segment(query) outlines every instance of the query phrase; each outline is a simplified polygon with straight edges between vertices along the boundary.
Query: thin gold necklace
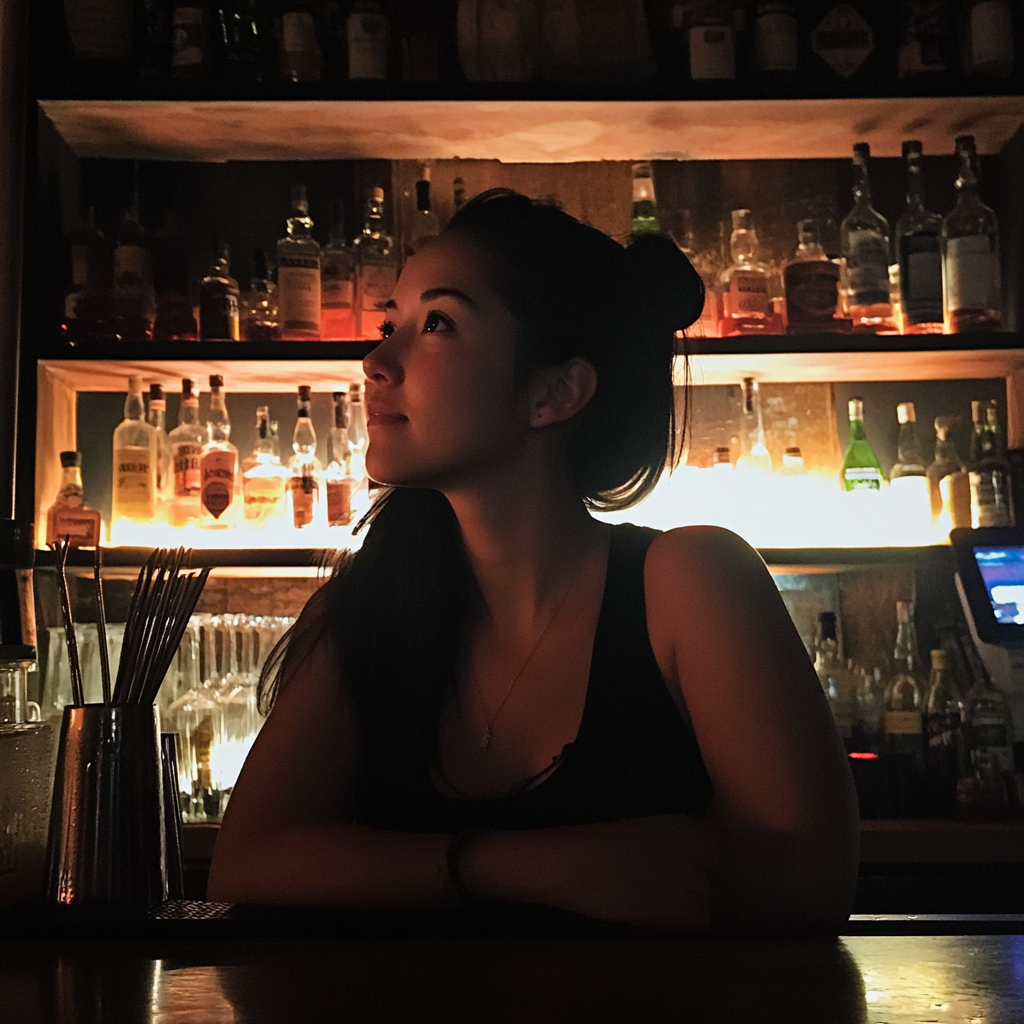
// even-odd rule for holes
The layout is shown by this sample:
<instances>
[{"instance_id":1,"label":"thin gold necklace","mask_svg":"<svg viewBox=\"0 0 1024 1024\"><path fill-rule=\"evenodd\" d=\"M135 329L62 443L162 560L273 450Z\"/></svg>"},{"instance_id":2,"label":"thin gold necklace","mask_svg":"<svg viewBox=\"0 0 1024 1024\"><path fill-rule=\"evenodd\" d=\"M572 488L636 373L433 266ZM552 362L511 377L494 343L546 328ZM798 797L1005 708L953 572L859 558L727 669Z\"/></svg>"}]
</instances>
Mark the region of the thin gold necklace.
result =
<instances>
[{"instance_id":1,"label":"thin gold necklace","mask_svg":"<svg viewBox=\"0 0 1024 1024\"><path fill-rule=\"evenodd\" d=\"M571 579L547 623L530 650L525 660L511 681L500 703L492 716L488 719L486 705L472 665L472 655L469 660L469 674L486 723L485 730L480 739L479 744L482 750L489 750L492 744L492 732L494 724L507 702L514 688L526 669L557 618L571 590L582 571L586 558L584 558Z\"/></svg>"}]
</instances>

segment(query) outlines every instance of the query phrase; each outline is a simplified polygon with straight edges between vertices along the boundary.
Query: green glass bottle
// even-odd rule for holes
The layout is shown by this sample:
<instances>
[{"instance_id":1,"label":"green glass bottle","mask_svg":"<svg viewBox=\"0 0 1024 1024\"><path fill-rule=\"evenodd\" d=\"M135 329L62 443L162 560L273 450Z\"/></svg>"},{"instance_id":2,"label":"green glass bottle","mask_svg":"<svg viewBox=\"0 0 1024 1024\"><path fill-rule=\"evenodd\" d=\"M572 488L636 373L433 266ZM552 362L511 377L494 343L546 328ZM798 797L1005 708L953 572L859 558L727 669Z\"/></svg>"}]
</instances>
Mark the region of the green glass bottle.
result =
<instances>
[{"instance_id":1,"label":"green glass bottle","mask_svg":"<svg viewBox=\"0 0 1024 1024\"><path fill-rule=\"evenodd\" d=\"M863 401L860 397L849 399L848 412L850 427L850 440L844 456L842 467L842 482L845 490L880 490L885 478L877 458L867 439L863 416Z\"/></svg>"},{"instance_id":2,"label":"green glass bottle","mask_svg":"<svg viewBox=\"0 0 1024 1024\"><path fill-rule=\"evenodd\" d=\"M633 192L631 230L631 237L635 238L644 234L661 232L661 228L658 216L654 187L652 166L649 162L633 163L632 170Z\"/></svg>"}]
</instances>

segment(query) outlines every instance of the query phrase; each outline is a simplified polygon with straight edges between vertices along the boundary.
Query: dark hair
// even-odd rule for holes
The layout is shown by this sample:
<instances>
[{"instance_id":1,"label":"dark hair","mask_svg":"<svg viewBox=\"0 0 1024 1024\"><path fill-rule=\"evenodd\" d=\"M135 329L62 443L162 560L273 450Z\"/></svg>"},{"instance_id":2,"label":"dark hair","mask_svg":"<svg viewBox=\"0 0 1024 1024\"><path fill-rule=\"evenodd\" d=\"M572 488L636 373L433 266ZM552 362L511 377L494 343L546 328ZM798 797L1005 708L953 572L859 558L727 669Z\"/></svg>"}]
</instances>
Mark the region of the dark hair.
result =
<instances>
[{"instance_id":1,"label":"dark hair","mask_svg":"<svg viewBox=\"0 0 1024 1024\"><path fill-rule=\"evenodd\" d=\"M647 495L678 451L673 380L676 335L698 319L705 299L702 282L679 247L665 235L643 235L626 247L557 208L505 189L494 189L478 195L456 212L444 231L469 237L485 259L493 286L519 325L517 374L524 381L530 370L582 357L594 365L598 381L596 393L581 413L570 441L569 464L579 497L593 510L624 509ZM476 586L453 510L442 493L420 488L393 488L378 496L364 524L365 540L357 554L345 556L264 668L259 691L261 709L268 711L283 677L326 635L333 643L359 719L366 771L380 771L408 757L422 763L434 752L444 701L454 693L460 642Z\"/></svg>"}]
</instances>

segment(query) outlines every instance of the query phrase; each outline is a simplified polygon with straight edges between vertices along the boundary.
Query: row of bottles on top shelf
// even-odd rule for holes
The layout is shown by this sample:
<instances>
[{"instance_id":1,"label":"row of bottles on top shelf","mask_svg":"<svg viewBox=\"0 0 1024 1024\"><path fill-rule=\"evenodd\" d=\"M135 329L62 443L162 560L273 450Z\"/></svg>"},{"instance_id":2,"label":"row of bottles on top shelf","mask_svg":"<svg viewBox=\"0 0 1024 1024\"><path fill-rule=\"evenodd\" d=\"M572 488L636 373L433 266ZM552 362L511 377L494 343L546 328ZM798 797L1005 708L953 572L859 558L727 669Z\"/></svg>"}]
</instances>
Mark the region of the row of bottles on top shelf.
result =
<instances>
[{"instance_id":1,"label":"row of bottles on top shelf","mask_svg":"<svg viewBox=\"0 0 1024 1024\"><path fill-rule=\"evenodd\" d=\"M717 0L385 0L64 0L64 22L71 55L103 81L218 80L231 84L397 79L411 82L480 81L516 82L633 81L654 78L666 84L708 81L787 81L810 75L836 84L863 83L874 90L899 79L1008 78L1015 71L1014 6L1009 0L902 0L899 17L878 0L854 0L850 3L757 3Z\"/></svg>"},{"instance_id":2,"label":"row of bottles on top shelf","mask_svg":"<svg viewBox=\"0 0 1024 1024\"><path fill-rule=\"evenodd\" d=\"M368 482L363 461L367 440L363 384L351 384L348 391L333 392L333 420L328 435L328 463L325 468L316 456L316 433L311 420L311 387L301 385L292 444L293 454L286 464L281 459L276 421L270 420L266 405L256 411L257 438L252 454L240 460L237 448L230 441L231 425L226 406L222 376L212 374L205 426L199 419L199 397L190 379L183 379L178 425L168 433L165 424L166 400L161 384L151 384L147 411L140 378L130 378L123 419L113 433L111 540L118 543L120 530L138 523L144 530L131 538L146 542L145 528L156 522L172 527L217 530L247 529L262 535L263 546L273 546L283 530L328 527L349 527L368 507ZM84 503L79 452L61 452L64 477L59 495L47 515L47 543L69 535L74 546L93 546L101 541L101 514Z\"/></svg>"},{"instance_id":3,"label":"row of bottles on top shelf","mask_svg":"<svg viewBox=\"0 0 1024 1024\"><path fill-rule=\"evenodd\" d=\"M823 249L817 222L804 218L797 223L798 244L794 256L777 269L759 260L758 239L750 209L733 210L729 265L717 276L704 274L707 296L700 324L704 336L824 332L941 333L998 329L1001 322L1001 276L998 220L978 196L978 163L973 135L955 139L961 166L956 182L957 203L944 218L925 209L922 176L922 143L911 139L902 144L907 170L907 206L893 227L872 205L868 166L871 151L867 142L854 145L854 205L840 226L840 256L831 259ZM633 234L661 230L650 163L634 165ZM692 250L692 236L678 241L699 268L703 263Z\"/></svg>"},{"instance_id":4,"label":"row of bottles on top shelf","mask_svg":"<svg viewBox=\"0 0 1024 1024\"><path fill-rule=\"evenodd\" d=\"M888 677L880 667L864 667L842 659L837 634L836 613L821 612L813 654L815 666L839 732L854 761L863 816L959 816L977 818L997 818L1024 814L1024 777L1015 764L1013 715L1006 695L991 683L968 638L950 629L943 638L943 647L930 651L931 671L927 678L921 666L912 603L897 602L897 639ZM875 768L890 772L889 785L871 785L863 761L884 761ZM959 671L951 671L951 653Z\"/></svg>"}]
</instances>

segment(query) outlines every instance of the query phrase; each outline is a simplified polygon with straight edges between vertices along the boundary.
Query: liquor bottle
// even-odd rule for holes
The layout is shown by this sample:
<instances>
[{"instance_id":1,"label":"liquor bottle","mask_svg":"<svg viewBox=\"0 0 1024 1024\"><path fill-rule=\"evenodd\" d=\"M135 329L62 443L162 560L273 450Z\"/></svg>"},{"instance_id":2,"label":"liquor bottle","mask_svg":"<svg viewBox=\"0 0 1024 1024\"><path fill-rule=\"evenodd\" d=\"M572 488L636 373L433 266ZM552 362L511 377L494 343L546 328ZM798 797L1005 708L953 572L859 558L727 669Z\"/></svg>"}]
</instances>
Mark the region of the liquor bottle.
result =
<instances>
[{"instance_id":1,"label":"liquor bottle","mask_svg":"<svg viewBox=\"0 0 1024 1024\"><path fill-rule=\"evenodd\" d=\"M293 82L305 82L320 81L323 76L323 57L318 39L313 4L304 0L285 0L281 9L281 49L279 59L280 75L283 80Z\"/></svg>"},{"instance_id":2,"label":"liquor bottle","mask_svg":"<svg viewBox=\"0 0 1024 1024\"><path fill-rule=\"evenodd\" d=\"M921 683L918 665L919 661L913 617L913 604L900 601L897 605L897 636L894 654L894 671L886 690L884 723L887 749L893 753L913 755L915 761L923 760L923 727Z\"/></svg>"},{"instance_id":3,"label":"liquor bottle","mask_svg":"<svg viewBox=\"0 0 1024 1024\"><path fill-rule=\"evenodd\" d=\"M333 426L328 435L328 465L325 473L328 526L349 525L353 520L352 500L353 494L359 483L351 474L352 453L348 433L350 410L348 394L344 392L335 392L332 397L334 405L333 416Z\"/></svg>"},{"instance_id":4,"label":"liquor bottle","mask_svg":"<svg viewBox=\"0 0 1024 1024\"><path fill-rule=\"evenodd\" d=\"M784 449L782 460L782 467L781 471L782 475L789 477L800 477L806 475L807 470L800 446L791 446Z\"/></svg>"},{"instance_id":5,"label":"liquor bottle","mask_svg":"<svg viewBox=\"0 0 1024 1024\"><path fill-rule=\"evenodd\" d=\"M113 310L113 274L112 249L108 240L95 226L94 208L90 207L87 215L68 235L70 263L70 286L65 299L64 331L74 338L103 336L109 331Z\"/></svg>"},{"instance_id":6,"label":"liquor bottle","mask_svg":"<svg viewBox=\"0 0 1024 1024\"><path fill-rule=\"evenodd\" d=\"M853 89L870 81L876 85L880 79L884 81L895 68L895 60L890 58L884 39L877 36L876 31L886 29L890 13L885 21L862 1L853 3L826 3L818 6L824 14L810 33L811 65L807 69L817 78L826 79L833 90ZM871 23L867 20L864 12L873 17Z\"/></svg>"},{"instance_id":7,"label":"liquor bottle","mask_svg":"<svg viewBox=\"0 0 1024 1024\"><path fill-rule=\"evenodd\" d=\"M950 433L953 424L950 418L941 416L936 418L934 425L936 436L934 460L928 468L927 473L933 522L941 527L941 531L945 536L952 528L971 528L971 508L969 476L964 465L958 455L955 442Z\"/></svg>"},{"instance_id":8,"label":"liquor bottle","mask_svg":"<svg viewBox=\"0 0 1024 1024\"><path fill-rule=\"evenodd\" d=\"M761 3L757 5L754 27L754 68L759 75L780 79L794 76L798 67L798 44L799 30L796 5L786 3Z\"/></svg>"},{"instance_id":9,"label":"liquor bottle","mask_svg":"<svg viewBox=\"0 0 1024 1024\"><path fill-rule=\"evenodd\" d=\"M771 303L772 289L771 274L767 266L757 260L758 241L750 210L738 209L732 211L732 232L730 240L732 264L719 275L722 292L723 317L722 336L770 332L776 325Z\"/></svg>"},{"instance_id":10,"label":"liquor bottle","mask_svg":"<svg viewBox=\"0 0 1024 1024\"><path fill-rule=\"evenodd\" d=\"M736 469L772 472L772 460L766 444L766 437L763 422L763 413L758 382L753 377L744 377L742 383L744 423L742 430L741 453L736 462Z\"/></svg>"},{"instance_id":11,"label":"liquor bottle","mask_svg":"<svg viewBox=\"0 0 1024 1024\"><path fill-rule=\"evenodd\" d=\"M169 439L166 429L166 400L162 386L156 382L150 385L147 421L154 430L156 450L156 492L158 511L173 494L173 471Z\"/></svg>"},{"instance_id":12,"label":"liquor bottle","mask_svg":"<svg viewBox=\"0 0 1024 1024\"><path fill-rule=\"evenodd\" d=\"M209 272L201 281L199 289L199 332L201 340L240 340L239 305L239 288L237 282L230 274L230 248L226 242L218 241L215 245Z\"/></svg>"},{"instance_id":13,"label":"liquor bottle","mask_svg":"<svg viewBox=\"0 0 1024 1024\"><path fill-rule=\"evenodd\" d=\"M694 81L717 80L732 80L736 78L736 49L734 4L720 0L701 0L690 5L685 16L690 78Z\"/></svg>"},{"instance_id":14,"label":"liquor bottle","mask_svg":"<svg viewBox=\"0 0 1024 1024\"><path fill-rule=\"evenodd\" d=\"M863 398L851 398L848 403L848 413L850 428L850 440L844 456L842 467L842 483L845 491L864 490L880 490L885 479L877 458L867 439L863 413Z\"/></svg>"},{"instance_id":15,"label":"liquor bottle","mask_svg":"<svg viewBox=\"0 0 1024 1024\"><path fill-rule=\"evenodd\" d=\"M429 238L437 236L440 232L440 227L436 214L432 211L430 181L430 167L425 165L420 169L420 179L415 183L416 199L416 210L406 238L405 252L406 259Z\"/></svg>"},{"instance_id":16,"label":"liquor bottle","mask_svg":"<svg viewBox=\"0 0 1024 1024\"><path fill-rule=\"evenodd\" d=\"M729 446L720 446L715 449L712 468L718 471L733 471L734 468L731 457L731 450Z\"/></svg>"},{"instance_id":17,"label":"liquor bottle","mask_svg":"<svg viewBox=\"0 0 1024 1024\"><path fill-rule=\"evenodd\" d=\"M963 725L964 705L950 675L946 651L941 649L931 650L931 672L925 710L925 732L927 747L926 759L931 785L931 810L935 815L950 816L955 812L957 779L964 774L967 762Z\"/></svg>"},{"instance_id":18,"label":"liquor bottle","mask_svg":"<svg viewBox=\"0 0 1024 1024\"><path fill-rule=\"evenodd\" d=\"M388 78L388 62L390 25L383 9L377 0L356 0L346 22L346 30L348 46L348 75L351 80L384 80Z\"/></svg>"},{"instance_id":19,"label":"liquor bottle","mask_svg":"<svg viewBox=\"0 0 1024 1024\"><path fill-rule=\"evenodd\" d=\"M537 14L535 5L525 0L459 0L457 11L457 44L460 63L467 78L472 81L526 82L533 78L538 65Z\"/></svg>"},{"instance_id":20,"label":"liquor bottle","mask_svg":"<svg viewBox=\"0 0 1024 1024\"><path fill-rule=\"evenodd\" d=\"M64 0L64 22L70 51L75 62L88 68L89 72L109 77L125 69L131 57L134 26L134 4L125 0Z\"/></svg>"},{"instance_id":21,"label":"liquor bottle","mask_svg":"<svg viewBox=\"0 0 1024 1024\"><path fill-rule=\"evenodd\" d=\"M828 701L836 726L845 746L851 747L857 712L856 698L851 678L840 656L836 630L836 614L828 611L819 613L818 633L815 646L815 669Z\"/></svg>"},{"instance_id":22,"label":"liquor bottle","mask_svg":"<svg viewBox=\"0 0 1024 1024\"><path fill-rule=\"evenodd\" d=\"M176 79L189 80L200 80L209 77L211 62L211 43L206 6L194 0L192 3L174 3L172 11L171 75Z\"/></svg>"},{"instance_id":23,"label":"liquor bottle","mask_svg":"<svg viewBox=\"0 0 1024 1024\"><path fill-rule=\"evenodd\" d=\"M402 81L438 82L452 78L452 69L448 58L449 36L445 6L433 0L412 0L399 7L399 49Z\"/></svg>"},{"instance_id":24,"label":"liquor bottle","mask_svg":"<svg viewBox=\"0 0 1024 1024\"><path fill-rule=\"evenodd\" d=\"M198 328L190 296L188 249L186 237L176 227L172 211L168 210L162 228L154 236L152 246L152 266L155 297L155 315L152 335L155 340L170 340L193 341L198 339Z\"/></svg>"},{"instance_id":25,"label":"liquor bottle","mask_svg":"<svg viewBox=\"0 0 1024 1024\"><path fill-rule=\"evenodd\" d=\"M172 12L165 0L139 0L136 6L136 16L138 20L136 29L137 45L137 77L140 82L161 80L168 74L170 66L172 38L171 16Z\"/></svg>"},{"instance_id":26,"label":"liquor bottle","mask_svg":"<svg viewBox=\"0 0 1024 1024\"><path fill-rule=\"evenodd\" d=\"M182 392L178 415L178 425L169 433L169 440L173 474L172 494L167 507L167 520L170 526L180 527L197 521L201 514L201 461L202 449L207 440L207 431L199 422L199 407L198 394L193 391L193 381L185 377L182 381Z\"/></svg>"},{"instance_id":27,"label":"liquor bottle","mask_svg":"<svg viewBox=\"0 0 1024 1024\"><path fill-rule=\"evenodd\" d=\"M366 481L365 455L368 445L368 435L364 397L365 385L361 383L354 383L349 386L348 396L349 400L349 414L348 433L350 449L350 473L363 486Z\"/></svg>"},{"instance_id":28,"label":"liquor bottle","mask_svg":"<svg viewBox=\"0 0 1024 1024\"><path fill-rule=\"evenodd\" d=\"M156 475L157 455L155 430L146 422L141 379L131 376L124 408L124 418L115 429L113 436L113 470L111 524L120 518L148 522L153 519L156 511Z\"/></svg>"},{"instance_id":29,"label":"liquor bottle","mask_svg":"<svg viewBox=\"0 0 1024 1024\"><path fill-rule=\"evenodd\" d=\"M270 278L266 254L261 245L253 248L252 263L253 274L250 291L247 297L244 321L244 336L246 341L258 341L279 340L281 336L277 291L277 287Z\"/></svg>"},{"instance_id":30,"label":"liquor bottle","mask_svg":"<svg viewBox=\"0 0 1024 1024\"><path fill-rule=\"evenodd\" d=\"M113 286L114 318L116 330L123 340L146 340L150 335L155 304L154 300L150 253L146 234L138 219L138 198L137 193L132 208L125 212L117 231L113 257Z\"/></svg>"},{"instance_id":31,"label":"liquor bottle","mask_svg":"<svg viewBox=\"0 0 1024 1024\"><path fill-rule=\"evenodd\" d=\"M998 420L998 413L995 401L973 401L972 414L974 423L969 468L971 499L971 524L973 528L1013 525L1010 469L1005 456Z\"/></svg>"},{"instance_id":32,"label":"liquor bottle","mask_svg":"<svg viewBox=\"0 0 1024 1024\"><path fill-rule=\"evenodd\" d=\"M201 500L202 516L200 526L209 529L222 529L235 526L239 502L237 481L238 449L229 441L231 426L223 392L223 379L221 375L211 375L209 379L211 391L209 409L207 415L207 441L202 447L200 459Z\"/></svg>"},{"instance_id":33,"label":"liquor bottle","mask_svg":"<svg viewBox=\"0 0 1024 1024\"><path fill-rule=\"evenodd\" d=\"M293 526L303 528L312 524L316 518L319 500L319 478L321 474L321 466L315 454L316 436L310 417L311 387L299 386L297 416L292 445L294 454L288 465L288 488L291 500Z\"/></svg>"},{"instance_id":34,"label":"liquor bottle","mask_svg":"<svg viewBox=\"0 0 1024 1024\"><path fill-rule=\"evenodd\" d=\"M898 73L901 79L918 78L924 76L935 77L948 75L955 63L954 49L953 17L951 0L902 0L902 37L897 54Z\"/></svg>"},{"instance_id":35,"label":"liquor bottle","mask_svg":"<svg viewBox=\"0 0 1024 1024\"><path fill-rule=\"evenodd\" d=\"M970 0L961 6L961 61L964 74L970 78L1010 78L1013 74L1015 62L1013 6L1008 0Z\"/></svg>"},{"instance_id":36,"label":"liquor bottle","mask_svg":"<svg viewBox=\"0 0 1024 1024\"><path fill-rule=\"evenodd\" d=\"M61 485L54 503L47 512L46 527L46 544L58 543L67 535L71 547L97 547L101 542L101 522L100 513L86 505L84 501L81 471L81 455L76 451L60 452L62 471Z\"/></svg>"},{"instance_id":37,"label":"liquor bottle","mask_svg":"<svg viewBox=\"0 0 1024 1024\"><path fill-rule=\"evenodd\" d=\"M945 327L947 334L970 330L995 330L999 328L1001 316L999 231L997 218L993 211L982 203L978 195L978 167L973 136L959 136L955 143L961 162L960 172L956 181L957 203L942 223L942 243Z\"/></svg>"},{"instance_id":38,"label":"liquor bottle","mask_svg":"<svg viewBox=\"0 0 1024 1024\"><path fill-rule=\"evenodd\" d=\"M245 84L263 81L266 76L267 38L267 27L260 0L217 0L215 7L216 48L220 74L225 81L235 84Z\"/></svg>"},{"instance_id":39,"label":"liquor bottle","mask_svg":"<svg viewBox=\"0 0 1024 1024\"><path fill-rule=\"evenodd\" d=\"M283 338L287 340L317 340L320 336L320 290L321 250L319 245L312 237L313 220L309 217L305 185L299 184L292 187L291 216L287 221L287 236L277 242L279 313Z\"/></svg>"},{"instance_id":40,"label":"liquor bottle","mask_svg":"<svg viewBox=\"0 0 1024 1024\"><path fill-rule=\"evenodd\" d=\"M902 334L943 333L941 236L943 219L925 208L921 176L922 144L917 140L903 142L902 150L907 166L907 209L897 222L895 228L896 261L899 265L900 295L900 330Z\"/></svg>"},{"instance_id":41,"label":"liquor bottle","mask_svg":"<svg viewBox=\"0 0 1024 1024\"><path fill-rule=\"evenodd\" d=\"M889 292L889 228L887 220L872 207L868 170L870 148L867 143L856 143L853 156L854 178L853 193L855 201L853 208L841 224L840 232L842 253L845 261L845 284L847 296L847 308L855 330L874 331L892 329L894 325Z\"/></svg>"},{"instance_id":42,"label":"liquor bottle","mask_svg":"<svg viewBox=\"0 0 1024 1024\"><path fill-rule=\"evenodd\" d=\"M649 233L659 233L661 229L656 202L652 166L648 161L632 164L632 188L631 239Z\"/></svg>"},{"instance_id":43,"label":"liquor bottle","mask_svg":"<svg viewBox=\"0 0 1024 1024\"><path fill-rule=\"evenodd\" d=\"M695 250L694 233L692 226L692 217L689 209L684 208L676 212L677 219L670 233L701 277L705 288L705 298L700 317L694 328L699 337L720 337L720 297L718 291L717 275L708 267L708 260L699 256Z\"/></svg>"},{"instance_id":44,"label":"liquor bottle","mask_svg":"<svg viewBox=\"0 0 1024 1024\"><path fill-rule=\"evenodd\" d=\"M838 298L839 267L828 258L820 242L817 222L808 219L797 222L798 245L794 258L787 263L782 271L788 321L787 333L796 334L835 330Z\"/></svg>"},{"instance_id":45,"label":"liquor bottle","mask_svg":"<svg viewBox=\"0 0 1024 1024\"><path fill-rule=\"evenodd\" d=\"M288 473L275 452L270 430L268 406L258 406L256 416L257 436L249 466L243 465L243 480L244 518L247 526L257 528L284 521L286 498L286 482Z\"/></svg>"},{"instance_id":46,"label":"liquor bottle","mask_svg":"<svg viewBox=\"0 0 1024 1024\"><path fill-rule=\"evenodd\" d=\"M355 296L355 261L353 252L346 242L341 202L331 202L330 207L330 239L321 252L321 336L325 339L349 339L355 336L354 300Z\"/></svg>"},{"instance_id":47,"label":"liquor bottle","mask_svg":"<svg viewBox=\"0 0 1024 1024\"><path fill-rule=\"evenodd\" d=\"M931 505L925 460L916 425L916 411L913 403L905 402L897 405L897 415L899 426L897 459L890 472L889 483L890 499L894 516L899 520L899 524L917 536L925 535L931 524Z\"/></svg>"},{"instance_id":48,"label":"liquor bottle","mask_svg":"<svg viewBox=\"0 0 1024 1024\"><path fill-rule=\"evenodd\" d=\"M993 686L987 676L981 674L964 699L965 736L969 760L973 763L981 756L987 758L997 774L1014 771L1014 758L1013 747L1014 735L1010 708L1004 693Z\"/></svg>"},{"instance_id":49,"label":"liquor bottle","mask_svg":"<svg viewBox=\"0 0 1024 1024\"><path fill-rule=\"evenodd\" d=\"M356 301L357 331L359 338L379 338L381 325L384 319L384 308L396 283L398 274L398 261L392 238L384 232L384 189L375 186L370 192L366 205L366 217L362 232L353 241L356 263Z\"/></svg>"}]
</instances>

